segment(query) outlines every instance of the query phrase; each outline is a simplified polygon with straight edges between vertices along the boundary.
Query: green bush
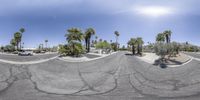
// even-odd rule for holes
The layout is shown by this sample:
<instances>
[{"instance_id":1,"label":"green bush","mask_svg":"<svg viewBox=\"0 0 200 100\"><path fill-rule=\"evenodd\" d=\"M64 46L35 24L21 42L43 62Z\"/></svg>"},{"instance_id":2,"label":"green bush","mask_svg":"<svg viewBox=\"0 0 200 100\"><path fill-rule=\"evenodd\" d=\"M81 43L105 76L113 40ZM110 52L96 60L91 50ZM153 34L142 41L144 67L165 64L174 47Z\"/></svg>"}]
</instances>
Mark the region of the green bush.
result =
<instances>
[{"instance_id":1,"label":"green bush","mask_svg":"<svg viewBox=\"0 0 200 100\"><path fill-rule=\"evenodd\" d=\"M11 45L6 45L3 49L4 52L14 52L15 51L15 47Z\"/></svg>"},{"instance_id":2,"label":"green bush","mask_svg":"<svg viewBox=\"0 0 200 100\"><path fill-rule=\"evenodd\" d=\"M178 53L179 55L180 45L180 44L176 42L169 43L159 42L154 45L154 50L156 54L161 56L162 57L166 56L164 55L170 55L167 57L176 56Z\"/></svg>"},{"instance_id":3,"label":"green bush","mask_svg":"<svg viewBox=\"0 0 200 100\"><path fill-rule=\"evenodd\" d=\"M117 44L115 43L111 43L111 46L112 50L117 51Z\"/></svg>"},{"instance_id":4,"label":"green bush","mask_svg":"<svg viewBox=\"0 0 200 100\"><path fill-rule=\"evenodd\" d=\"M96 49L111 49L111 46L108 42L104 41L103 42L99 42L95 45Z\"/></svg>"},{"instance_id":5,"label":"green bush","mask_svg":"<svg viewBox=\"0 0 200 100\"><path fill-rule=\"evenodd\" d=\"M70 55L71 53L71 49L70 51L71 48L67 45L59 45L59 53L62 55Z\"/></svg>"},{"instance_id":6,"label":"green bush","mask_svg":"<svg viewBox=\"0 0 200 100\"><path fill-rule=\"evenodd\" d=\"M164 56L167 55L168 45L162 42L157 42L159 43L155 43L154 48L155 53L160 56L162 57L160 58L162 58L166 57Z\"/></svg>"},{"instance_id":7,"label":"green bush","mask_svg":"<svg viewBox=\"0 0 200 100\"><path fill-rule=\"evenodd\" d=\"M67 56L65 55L74 56L78 56L76 57L81 56L79 55L85 52L84 48L81 43L74 42L76 43L70 43L67 45L60 45L59 48L59 53L62 55Z\"/></svg>"},{"instance_id":8,"label":"green bush","mask_svg":"<svg viewBox=\"0 0 200 100\"><path fill-rule=\"evenodd\" d=\"M81 43L75 43L74 46L74 50L72 49L71 53L72 51L72 55L79 56L80 56L81 53L84 53L84 48Z\"/></svg>"}]
</instances>

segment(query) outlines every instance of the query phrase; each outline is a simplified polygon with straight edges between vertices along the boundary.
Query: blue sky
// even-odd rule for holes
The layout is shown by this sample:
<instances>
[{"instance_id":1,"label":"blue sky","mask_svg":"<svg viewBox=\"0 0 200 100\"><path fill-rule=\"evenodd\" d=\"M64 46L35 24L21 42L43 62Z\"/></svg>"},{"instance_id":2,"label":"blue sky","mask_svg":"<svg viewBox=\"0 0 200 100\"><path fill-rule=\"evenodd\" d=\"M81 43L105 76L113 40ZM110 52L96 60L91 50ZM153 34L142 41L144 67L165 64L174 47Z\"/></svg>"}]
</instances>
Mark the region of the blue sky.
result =
<instances>
[{"instance_id":1,"label":"blue sky","mask_svg":"<svg viewBox=\"0 0 200 100\"><path fill-rule=\"evenodd\" d=\"M200 23L200 0L45 0L0 0L0 45L4 45L8 44L13 36L13 33L19 30L19 28L23 27L27 30L23 35L22 41L25 43L25 47L37 47L40 43L44 43L44 39L48 39L50 46L65 43L64 35L67 33L66 29L73 27L77 27L83 30L89 27L93 27L96 31L96 35L104 40L111 40L115 41L114 31L116 30L120 32L119 42L124 46L131 37L142 37L145 42L155 42L155 37L158 33L168 29L172 30L172 41L184 42L187 41L193 44L200 45L200 27L199 29Z\"/></svg>"}]
</instances>

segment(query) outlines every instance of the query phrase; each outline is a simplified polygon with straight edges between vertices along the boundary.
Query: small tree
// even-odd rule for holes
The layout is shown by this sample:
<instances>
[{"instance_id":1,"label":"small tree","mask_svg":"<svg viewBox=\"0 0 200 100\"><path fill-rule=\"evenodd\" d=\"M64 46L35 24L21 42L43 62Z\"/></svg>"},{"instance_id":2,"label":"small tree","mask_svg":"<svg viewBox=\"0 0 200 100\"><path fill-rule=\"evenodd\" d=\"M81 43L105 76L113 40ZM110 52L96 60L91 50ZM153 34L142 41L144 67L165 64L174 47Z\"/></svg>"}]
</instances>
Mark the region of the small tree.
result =
<instances>
[{"instance_id":1,"label":"small tree","mask_svg":"<svg viewBox=\"0 0 200 100\"><path fill-rule=\"evenodd\" d=\"M21 42L22 34L20 32L16 32L14 35L14 40L16 41L17 49L18 51L19 49L19 43Z\"/></svg>"},{"instance_id":2,"label":"small tree","mask_svg":"<svg viewBox=\"0 0 200 100\"><path fill-rule=\"evenodd\" d=\"M59 45L59 53L62 55L66 56L67 55L71 55L71 48L67 45Z\"/></svg>"},{"instance_id":3,"label":"small tree","mask_svg":"<svg viewBox=\"0 0 200 100\"><path fill-rule=\"evenodd\" d=\"M176 42L171 42L173 43L169 43L168 46L169 57L173 56L177 56L175 55L179 54L180 44Z\"/></svg>"},{"instance_id":4,"label":"small tree","mask_svg":"<svg viewBox=\"0 0 200 100\"><path fill-rule=\"evenodd\" d=\"M117 47L116 43L111 43L111 46L112 50L117 51Z\"/></svg>"},{"instance_id":5,"label":"small tree","mask_svg":"<svg viewBox=\"0 0 200 100\"><path fill-rule=\"evenodd\" d=\"M137 47L137 54L142 55L142 46L144 43L144 42L141 37L139 37L136 39Z\"/></svg>"},{"instance_id":6,"label":"small tree","mask_svg":"<svg viewBox=\"0 0 200 100\"><path fill-rule=\"evenodd\" d=\"M15 47L17 44L15 39L12 39L10 42L11 45Z\"/></svg>"},{"instance_id":7,"label":"small tree","mask_svg":"<svg viewBox=\"0 0 200 100\"><path fill-rule=\"evenodd\" d=\"M81 42L83 39L83 35L81 31L82 30L80 30L77 28L70 28L72 29L68 29L67 32L68 32L65 36L68 43L67 45L70 47L70 51L72 56L79 56L80 54L81 53L82 53L84 49L83 50Z\"/></svg>"},{"instance_id":8,"label":"small tree","mask_svg":"<svg viewBox=\"0 0 200 100\"><path fill-rule=\"evenodd\" d=\"M4 50L4 46L1 46L0 50L1 49L0 51L3 52Z\"/></svg>"},{"instance_id":9,"label":"small tree","mask_svg":"<svg viewBox=\"0 0 200 100\"><path fill-rule=\"evenodd\" d=\"M165 56L168 54L167 51L168 46L164 43L162 42L157 42L156 44L155 42L154 49L155 53L161 57L161 58L162 63L165 59Z\"/></svg>"},{"instance_id":10,"label":"small tree","mask_svg":"<svg viewBox=\"0 0 200 100\"><path fill-rule=\"evenodd\" d=\"M131 46L133 55L135 55L135 46L137 42L137 39L133 38L131 38L128 42L127 44L130 46Z\"/></svg>"},{"instance_id":11,"label":"small tree","mask_svg":"<svg viewBox=\"0 0 200 100\"><path fill-rule=\"evenodd\" d=\"M119 48L118 45L118 38L120 34L118 31L115 31L114 33L116 36L116 40L117 50Z\"/></svg>"},{"instance_id":12,"label":"small tree","mask_svg":"<svg viewBox=\"0 0 200 100\"><path fill-rule=\"evenodd\" d=\"M19 31L21 34L22 35L24 35L22 34L26 31L25 30L24 28L20 28ZM20 47L20 51L22 48L22 36L21 36Z\"/></svg>"},{"instance_id":13,"label":"small tree","mask_svg":"<svg viewBox=\"0 0 200 100\"><path fill-rule=\"evenodd\" d=\"M164 42L165 40L165 35L163 33L159 33L156 37L156 41L159 42Z\"/></svg>"},{"instance_id":14,"label":"small tree","mask_svg":"<svg viewBox=\"0 0 200 100\"><path fill-rule=\"evenodd\" d=\"M104 41L102 42L98 42L96 45L96 49L111 49L111 46L108 42Z\"/></svg>"},{"instance_id":15,"label":"small tree","mask_svg":"<svg viewBox=\"0 0 200 100\"><path fill-rule=\"evenodd\" d=\"M11 45L7 45L4 47L4 51L7 52L13 52L15 49L15 47Z\"/></svg>"},{"instance_id":16,"label":"small tree","mask_svg":"<svg viewBox=\"0 0 200 100\"><path fill-rule=\"evenodd\" d=\"M86 47L87 52L90 52L90 48L91 44L90 46L90 40L93 34L94 35L95 34L95 30L93 28L90 28L86 29L86 31L84 35Z\"/></svg>"}]
</instances>

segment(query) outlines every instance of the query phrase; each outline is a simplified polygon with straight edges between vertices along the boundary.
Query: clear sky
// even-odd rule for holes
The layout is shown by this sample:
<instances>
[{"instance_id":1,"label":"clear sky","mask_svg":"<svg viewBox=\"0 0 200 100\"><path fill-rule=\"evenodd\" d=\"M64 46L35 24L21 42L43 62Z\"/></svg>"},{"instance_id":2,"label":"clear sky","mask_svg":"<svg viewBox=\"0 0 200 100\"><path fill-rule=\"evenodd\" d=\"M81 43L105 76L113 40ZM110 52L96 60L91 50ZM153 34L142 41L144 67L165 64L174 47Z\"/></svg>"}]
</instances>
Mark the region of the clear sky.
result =
<instances>
[{"instance_id":1,"label":"clear sky","mask_svg":"<svg viewBox=\"0 0 200 100\"><path fill-rule=\"evenodd\" d=\"M155 37L158 33L168 29L172 30L172 41L184 42L187 41L193 44L200 45L200 0L0 0L0 45L4 45L9 44L14 32L18 31L23 26L26 30L25 34L24 32L22 41L25 43L25 47L37 47L40 43L44 43L44 39L48 39L51 46L56 45L61 43L65 43L65 39L64 35L66 34L68 28L74 27L78 27L84 31L87 27L93 27L96 31L98 37L108 41L112 40L115 41L114 31L116 30L120 32L119 42L122 44L126 44L128 40L132 37L142 37L145 42L155 42Z\"/></svg>"}]
</instances>

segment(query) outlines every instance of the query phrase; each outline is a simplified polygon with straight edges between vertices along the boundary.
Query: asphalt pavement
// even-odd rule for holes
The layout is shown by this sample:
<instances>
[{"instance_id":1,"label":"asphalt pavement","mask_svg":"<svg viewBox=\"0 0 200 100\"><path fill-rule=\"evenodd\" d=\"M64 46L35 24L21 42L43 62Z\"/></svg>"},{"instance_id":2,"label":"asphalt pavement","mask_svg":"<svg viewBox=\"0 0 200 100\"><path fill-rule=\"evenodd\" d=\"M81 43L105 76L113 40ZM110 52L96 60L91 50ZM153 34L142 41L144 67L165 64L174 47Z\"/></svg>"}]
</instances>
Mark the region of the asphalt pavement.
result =
<instances>
[{"instance_id":1,"label":"asphalt pavement","mask_svg":"<svg viewBox=\"0 0 200 100\"><path fill-rule=\"evenodd\" d=\"M196 58L200 59L200 53L194 52L183 52L186 54Z\"/></svg>"},{"instance_id":2,"label":"asphalt pavement","mask_svg":"<svg viewBox=\"0 0 200 100\"><path fill-rule=\"evenodd\" d=\"M43 59L46 59L57 56L59 54L55 53L52 53L54 54L44 54L40 55L26 56L11 55L4 54L0 54L0 59L11 61L25 62L28 61L35 61Z\"/></svg>"},{"instance_id":3,"label":"asphalt pavement","mask_svg":"<svg viewBox=\"0 0 200 100\"><path fill-rule=\"evenodd\" d=\"M200 62L196 60L192 60L191 62L180 67L172 68L161 68L157 66L152 65L140 60L132 55L126 55L127 52L118 52L118 53L108 56L104 58L92 61L75 63L71 63L62 61L58 59L54 59L49 61L37 64L25 65L16 65L12 64L0 63L0 100L199 100L200 96Z\"/></svg>"},{"instance_id":4,"label":"asphalt pavement","mask_svg":"<svg viewBox=\"0 0 200 100\"><path fill-rule=\"evenodd\" d=\"M96 58L101 56L90 54L84 54L82 55L88 58Z\"/></svg>"}]
</instances>

